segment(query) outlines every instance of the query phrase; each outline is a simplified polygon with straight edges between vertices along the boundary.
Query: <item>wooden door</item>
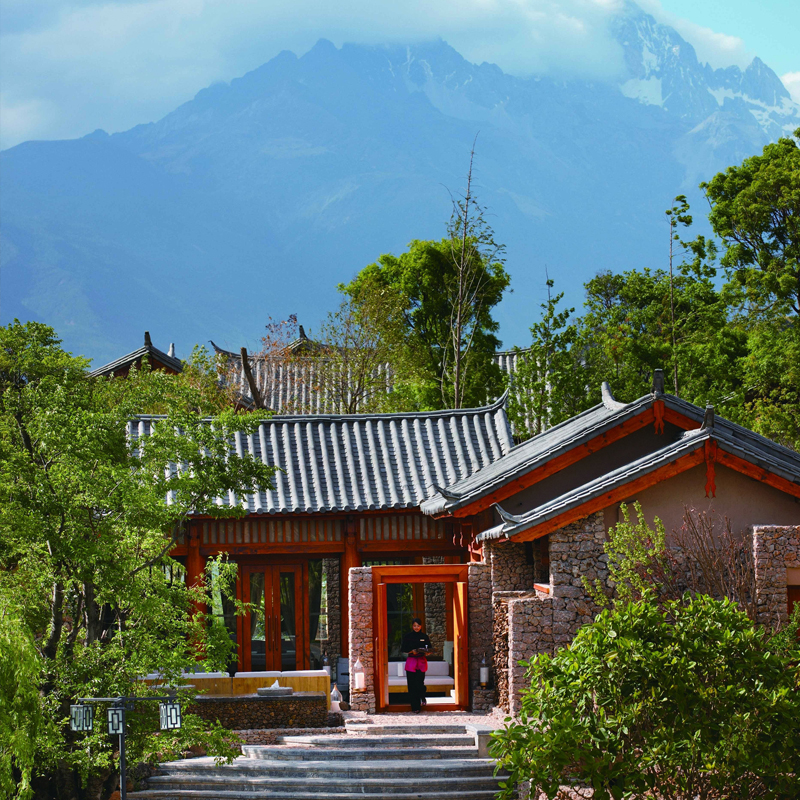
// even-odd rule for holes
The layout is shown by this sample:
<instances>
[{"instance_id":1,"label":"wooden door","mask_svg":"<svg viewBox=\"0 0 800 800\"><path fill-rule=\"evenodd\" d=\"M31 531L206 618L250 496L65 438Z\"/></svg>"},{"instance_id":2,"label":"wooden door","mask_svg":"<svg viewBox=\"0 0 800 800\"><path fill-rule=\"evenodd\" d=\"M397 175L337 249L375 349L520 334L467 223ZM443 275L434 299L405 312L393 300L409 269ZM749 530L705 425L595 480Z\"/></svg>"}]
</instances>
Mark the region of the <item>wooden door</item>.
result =
<instances>
[{"instance_id":1,"label":"wooden door","mask_svg":"<svg viewBox=\"0 0 800 800\"><path fill-rule=\"evenodd\" d=\"M244 671L285 671L303 669L308 659L303 590L303 565L244 566L242 578L243 599L252 604L253 608L243 619L242 632L242 662Z\"/></svg>"},{"instance_id":2,"label":"wooden door","mask_svg":"<svg viewBox=\"0 0 800 800\"><path fill-rule=\"evenodd\" d=\"M454 655L455 701L456 705L466 709L469 705L469 658L467 606L467 582L459 581L455 583L453 608L454 614L453 622L454 634Z\"/></svg>"}]
</instances>

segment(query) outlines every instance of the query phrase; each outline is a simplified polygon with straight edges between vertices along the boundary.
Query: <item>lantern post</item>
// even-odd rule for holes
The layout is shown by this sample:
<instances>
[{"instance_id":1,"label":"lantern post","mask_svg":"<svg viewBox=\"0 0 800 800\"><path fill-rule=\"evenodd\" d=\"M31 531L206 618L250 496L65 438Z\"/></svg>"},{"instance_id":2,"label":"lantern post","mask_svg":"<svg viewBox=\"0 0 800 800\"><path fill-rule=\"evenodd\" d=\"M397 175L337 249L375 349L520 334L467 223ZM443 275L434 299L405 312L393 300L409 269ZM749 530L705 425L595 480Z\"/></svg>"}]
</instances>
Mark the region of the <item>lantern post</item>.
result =
<instances>
[{"instance_id":1,"label":"lantern post","mask_svg":"<svg viewBox=\"0 0 800 800\"><path fill-rule=\"evenodd\" d=\"M159 716L161 730L176 730L181 728L182 720L180 704L174 695L145 697L137 696L123 696L111 698L78 698L78 704L70 706L70 728L74 731L93 731L94 711L88 703L110 703L107 712L107 730L109 735L119 735L120 773L120 799L127 800L126 775L126 757L125 753L126 737L126 712L134 710L136 701L160 701Z\"/></svg>"}]
</instances>

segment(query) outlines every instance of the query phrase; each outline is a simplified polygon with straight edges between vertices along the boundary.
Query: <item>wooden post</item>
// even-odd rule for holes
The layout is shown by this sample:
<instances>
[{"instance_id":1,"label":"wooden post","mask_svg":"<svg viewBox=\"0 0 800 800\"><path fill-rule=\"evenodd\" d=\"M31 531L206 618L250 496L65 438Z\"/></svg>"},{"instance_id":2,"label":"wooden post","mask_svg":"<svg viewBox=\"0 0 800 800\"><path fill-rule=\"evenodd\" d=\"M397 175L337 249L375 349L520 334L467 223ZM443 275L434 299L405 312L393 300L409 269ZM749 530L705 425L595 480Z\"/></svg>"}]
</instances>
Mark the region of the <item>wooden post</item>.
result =
<instances>
[{"instance_id":1,"label":"wooden post","mask_svg":"<svg viewBox=\"0 0 800 800\"><path fill-rule=\"evenodd\" d=\"M200 552L200 542L197 530L192 525L187 532L186 539L188 547L186 561L186 585L190 588L204 585L205 579L205 560ZM206 603L192 602L190 612L192 616L198 613L204 613L206 609ZM202 660L203 655L202 648L195 654L198 661Z\"/></svg>"},{"instance_id":2,"label":"wooden post","mask_svg":"<svg viewBox=\"0 0 800 800\"><path fill-rule=\"evenodd\" d=\"M346 520L345 527L345 550L341 560L341 573L340 577L341 595L341 641L342 657L349 657L349 572L350 568L361 566L361 560L358 551L358 537L357 520L350 515Z\"/></svg>"}]
</instances>

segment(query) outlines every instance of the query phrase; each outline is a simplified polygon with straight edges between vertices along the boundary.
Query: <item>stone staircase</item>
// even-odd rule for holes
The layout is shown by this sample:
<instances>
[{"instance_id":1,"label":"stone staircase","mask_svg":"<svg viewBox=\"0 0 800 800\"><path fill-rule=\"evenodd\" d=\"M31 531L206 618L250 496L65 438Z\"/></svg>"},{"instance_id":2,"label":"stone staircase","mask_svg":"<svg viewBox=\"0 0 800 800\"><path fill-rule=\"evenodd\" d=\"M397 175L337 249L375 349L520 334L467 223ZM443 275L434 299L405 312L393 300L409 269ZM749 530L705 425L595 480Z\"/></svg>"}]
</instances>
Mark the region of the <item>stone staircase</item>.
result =
<instances>
[{"instance_id":1,"label":"stone staircase","mask_svg":"<svg viewBox=\"0 0 800 800\"><path fill-rule=\"evenodd\" d=\"M494 777L494 763L485 755L489 729L472 726L444 725L384 726L377 724L350 724L346 734L289 736L281 737L278 744L268 746L244 745L243 755L230 764L217 766L212 758L197 758L161 764L157 775L150 778L146 790L128 794L129 800L326 800L362 800L366 795L372 800L400 800L406 798L477 800L494 800L502 775Z\"/></svg>"}]
</instances>

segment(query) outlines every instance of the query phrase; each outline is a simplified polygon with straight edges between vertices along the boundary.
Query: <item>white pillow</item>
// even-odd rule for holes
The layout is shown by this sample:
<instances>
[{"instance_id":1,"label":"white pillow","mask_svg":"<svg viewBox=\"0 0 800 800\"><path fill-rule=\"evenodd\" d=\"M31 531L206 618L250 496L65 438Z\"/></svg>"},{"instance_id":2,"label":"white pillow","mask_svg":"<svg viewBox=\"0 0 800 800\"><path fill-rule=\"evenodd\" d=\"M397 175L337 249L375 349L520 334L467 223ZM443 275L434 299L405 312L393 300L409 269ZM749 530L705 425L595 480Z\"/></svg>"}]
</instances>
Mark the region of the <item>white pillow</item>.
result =
<instances>
[{"instance_id":1,"label":"white pillow","mask_svg":"<svg viewBox=\"0 0 800 800\"><path fill-rule=\"evenodd\" d=\"M405 663L401 661L400 662L396 662L397 664L397 676L400 677L404 677L405 675Z\"/></svg>"}]
</instances>

